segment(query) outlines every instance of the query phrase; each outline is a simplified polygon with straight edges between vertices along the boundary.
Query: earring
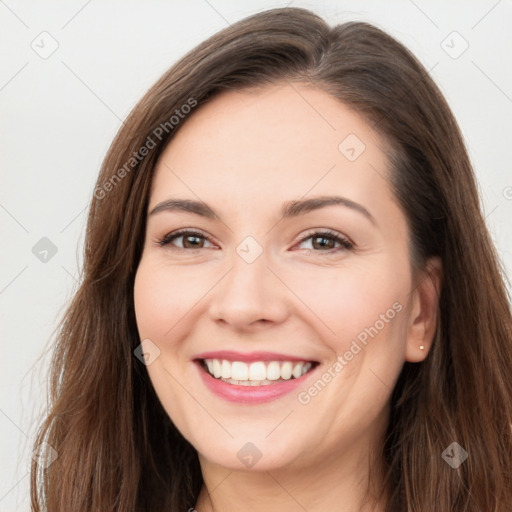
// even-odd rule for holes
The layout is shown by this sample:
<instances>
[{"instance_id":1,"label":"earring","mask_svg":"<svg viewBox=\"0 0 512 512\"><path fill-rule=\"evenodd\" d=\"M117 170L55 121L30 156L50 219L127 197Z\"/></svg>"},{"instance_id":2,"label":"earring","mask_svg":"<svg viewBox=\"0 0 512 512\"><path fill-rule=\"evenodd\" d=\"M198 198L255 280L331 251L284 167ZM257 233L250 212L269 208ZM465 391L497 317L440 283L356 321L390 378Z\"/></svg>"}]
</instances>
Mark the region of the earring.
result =
<instances>
[{"instance_id":1,"label":"earring","mask_svg":"<svg viewBox=\"0 0 512 512\"><path fill-rule=\"evenodd\" d=\"M424 345L420 345L419 348L420 350L424 350L425 346L424 348Z\"/></svg>"}]
</instances>

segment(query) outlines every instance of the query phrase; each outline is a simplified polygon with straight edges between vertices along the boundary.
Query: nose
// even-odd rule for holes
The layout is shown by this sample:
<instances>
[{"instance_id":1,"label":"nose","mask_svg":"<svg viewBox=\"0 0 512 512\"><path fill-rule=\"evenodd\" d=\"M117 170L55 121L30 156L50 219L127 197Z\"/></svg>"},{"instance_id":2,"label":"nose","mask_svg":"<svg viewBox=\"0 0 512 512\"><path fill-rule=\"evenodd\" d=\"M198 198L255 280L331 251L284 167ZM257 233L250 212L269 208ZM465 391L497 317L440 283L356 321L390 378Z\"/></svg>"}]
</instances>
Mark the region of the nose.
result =
<instances>
[{"instance_id":1,"label":"nose","mask_svg":"<svg viewBox=\"0 0 512 512\"><path fill-rule=\"evenodd\" d=\"M290 298L285 286L267 266L268 262L264 251L254 262L248 263L236 254L234 254L231 268L215 288L211 297L210 316L216 323L227 325L238 331L250 331L266 326L278 324L284 322L289 315L290 307Z\"/></svg>"}]
</instances>

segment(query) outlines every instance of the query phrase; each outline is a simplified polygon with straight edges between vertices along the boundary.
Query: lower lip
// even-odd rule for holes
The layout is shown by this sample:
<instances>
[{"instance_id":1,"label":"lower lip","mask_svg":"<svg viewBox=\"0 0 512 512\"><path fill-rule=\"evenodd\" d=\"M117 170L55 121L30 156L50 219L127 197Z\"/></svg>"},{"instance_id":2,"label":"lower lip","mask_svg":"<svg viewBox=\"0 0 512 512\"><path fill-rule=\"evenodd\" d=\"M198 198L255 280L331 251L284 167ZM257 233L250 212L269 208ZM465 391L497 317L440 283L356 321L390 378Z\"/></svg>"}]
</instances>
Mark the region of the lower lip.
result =
<instances>
[{"instance_id":1,"label":"lower lip","mask_svg":"<svg viewBox=\"0 0 512 512\"><path fill-rule=\"evenodd\" d=\"M314 370L311 370L301 377L282 382L260 386L247 386L230 384L223 381L212 376L202 367L201 363L196 363L201 377L206 386L216 395L228 401L239 403L252 404L256 404L268 402L279 398L294 391L297 387L301 386Z\"/></svg>"}]
</instances>

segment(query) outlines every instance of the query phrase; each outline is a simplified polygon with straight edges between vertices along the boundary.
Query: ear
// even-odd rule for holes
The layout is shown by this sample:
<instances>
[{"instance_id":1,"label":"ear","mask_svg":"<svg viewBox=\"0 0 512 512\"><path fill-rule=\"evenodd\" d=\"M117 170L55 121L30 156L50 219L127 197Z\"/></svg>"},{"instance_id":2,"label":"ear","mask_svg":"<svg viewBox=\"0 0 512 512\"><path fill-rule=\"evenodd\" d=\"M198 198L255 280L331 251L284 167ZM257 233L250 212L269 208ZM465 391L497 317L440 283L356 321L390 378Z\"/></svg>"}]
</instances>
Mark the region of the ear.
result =
<instances>
[{"instance_id":1,"label":"ear","mask_svg":"<svg viewBox=\"0 0 512 512\"><path fill-rule=\"evenodd\" d=\"M423 271L419 274L416 282L416 286L412 293L410 318L407 335L405 357L406 361L413 362L420 362L424 360L428 354L433 342L439 315L439 299L442 283L442 263L439 257L432 257L427 262Z\"/></svg>"}]
</instances>

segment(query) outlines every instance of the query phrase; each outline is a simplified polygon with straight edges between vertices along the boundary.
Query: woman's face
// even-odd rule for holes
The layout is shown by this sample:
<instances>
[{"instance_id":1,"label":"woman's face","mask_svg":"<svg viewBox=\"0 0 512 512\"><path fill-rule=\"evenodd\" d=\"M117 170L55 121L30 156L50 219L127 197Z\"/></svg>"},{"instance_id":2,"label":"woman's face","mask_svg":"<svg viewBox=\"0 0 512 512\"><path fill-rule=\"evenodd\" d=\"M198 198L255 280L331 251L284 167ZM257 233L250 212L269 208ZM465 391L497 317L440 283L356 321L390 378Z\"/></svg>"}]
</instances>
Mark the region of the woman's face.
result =
<instances>
[{"instance_id":1,"label":"woman's face","mask_svg":"<svg viewBox=\"0 0 512 512\"><path fill-rule=\"evenodd\" d=\"M147 370L160 401L174 424L198 451L202 462L230 468L263 470L325 463L335 457L366 457L370 446L386 428L389 397L405 360L420 361L428 351L431 329L422 323L422 286L414 287L409 259L407 222L388 184L389 171L383 141L361 118L338 101L312 86L296 84L222 93L192 115L164 151L155 170L149 204L145 246L136 277L134 293L138 329L147 356Z\"/></svg>"}]
</instances>

